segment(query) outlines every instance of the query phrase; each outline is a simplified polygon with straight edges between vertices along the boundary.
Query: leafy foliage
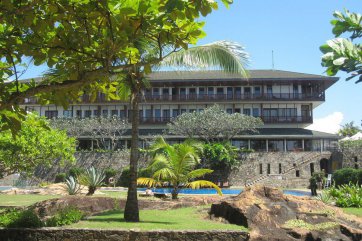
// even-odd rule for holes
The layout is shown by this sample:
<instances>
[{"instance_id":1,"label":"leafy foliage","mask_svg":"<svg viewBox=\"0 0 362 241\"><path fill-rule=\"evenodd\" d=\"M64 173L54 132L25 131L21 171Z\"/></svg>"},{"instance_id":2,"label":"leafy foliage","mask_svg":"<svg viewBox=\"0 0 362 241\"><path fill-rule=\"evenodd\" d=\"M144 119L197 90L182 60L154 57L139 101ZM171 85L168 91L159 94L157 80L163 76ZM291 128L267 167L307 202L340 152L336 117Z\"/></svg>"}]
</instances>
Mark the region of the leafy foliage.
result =
<instances>
[{"instance_id":1,"label":"leafy foliage","mask_svg":"<svg viewBox=\"0 0 362 241\"><path fill-rule=\"evenodd\" d=\"M350 183L355 184L361 184L362 182L362 169L345 168L341 168L343 169L336 170L333 175L333 180L336 186L346 185Z\"/></svg>"},{"instance_id":2,"label":"leafy foliage","mask_svg":"<svg viewBox=\"0 0 362 241\"><path fill-rule=\"evenodd\" d=\"M74 166L70 168L68 172L68 176L79 177L83 172L84 174L85 170L83 168Z\"/></svg>"},{"instance_id":3,"label":"leafy foliage","mask_svg":"<svg viewBox=\"0 0 362 241\"><path fill-rule=\"evenodd\" d=\"M220 169L224 170L225 169L229 170L234 166L235 166L239 163L238 156L238 150L228 142L225 142L221 143L215 143L205 144L203 150L202 158L205 164L211 168L214 169Z\"/></svg>"},{"instance_id":4,"label":"leafy foliage","mask_svg":"<svg viewBox=\"0 0 362 241\"><path fill-rule=\"evenodd\" d=\"M75 223L81 220L84 216L83 212L74 207L69 206L59 211L52 217L46 221L46 226L51 227L61 226L68 225Z\"/></svg>"},{"instance_id":5,"label":"leafy foliage","mask_svg":"<svg viewBox=\"0 0 362 241\"><path fill-rule=\"evenodd\" d=\"M55 180L54 182L57 183L65 182L66 180L66 174L64 173L58 173L57 175L56 173Z\"/></svg>"},{"instance_id":6,"label":"leafy foliage","mask_svg":"<svg viewBox=\"0 0 362 241\"><path fill-rule=\"evenodd\" d=\"M353 121L349 122L351 123L347 123L344 125L342 127L338 132L339 135L345 137L350 137L356 134L361 131L361 130L359 126L355 126Z\"/></svg>"},{"instance_id":7,"label":"leafy foliage","mask_svg":"<svg viewBox=\"0 0 362 241\"><path fill-rule=\"evenodd\" d=\"M2 162L0 165L0 171L9 174L17 172L25 172L29 174L33 171L36 166L41 165L50 166L56 158L63 163L66 161L71 162L75 160L74 155L76 144L75 138L68 137L64 131L50 128L47 121L42 117L40 117L35 114L29 114L23 123L23 127L16 138L13 138L12 134L9 130L0 132L0 159Z\"/></svg>"},{"instance_id":8,"label":"leafy foliage","mask_svg":"<svg viewBox=\"0 0 362 241\"><path fill-rule=\"evenodd\" d=\"M352 161L355 157L361 157L362 155L362 140L340 140L338 144L339 148L341 151L343 155L343 159L346 160Z\"/></svg>"},{"instance_id":9,"label":"leafy foliage","mask_svg":"<svg viewBox=\"0 0 362 241\"><path fill-rule=\"evenodd\" d=\"M97 188L101 186L105 177L104 172L103 170L96 169L93 167L87 169L86 170L79 178L80 183L83 185L88 186L88 191L87 195L93 195Z\"/></svg>"},{"instance_id":10,"label":"leafy foliage","mask_svg":"<svg viewBox=\"0 0 362 241\"><path fill-rule=\"evenodd\" d=\"M356 207L361 208L362 206L362 188L360 184L356 184L348 183L350 184L345 184L341 185L338 187L331 187L328 191L329 195L333 198L334 198L337 206L342 207Z\"/></svg>"},{"instance_id":11,"label":"leafy foliage","mask_svg":"<svg viewBox=\"0 0 362 241\"><path fill-rule=\"evenodd\" d=\"M209 187L216 189L219 194L222 195L221 191L218 186L211 182L203 180L192 181L214 171L210 169L195 169L200 162L199 152L200 153L201 144L196 142L186 142L179 144L169 145L161 136L155 140L155 143L150 148L150 152L153 157L153 159L148 167L152 174L151 178L143 177L138 178L137 182L139 185L152 186L161 185L162 182L168 182L173 187L172 196L173 199L177 199L180 186L187 186L192 188Z\"/></svg>"},{"instance_id":12,"label":"leafy foliage","mask_svg":"<svg viewBox=\"0 0 362 241\"><path fill-rule=\"evenodd\" d=\"M105 184L109 185L110 184L109 181L110 178L114 178L117 175L118 171L112 168L107 168L104 170L105 178Z\"/></svg>"},{"instance_id":13,"label":"leafy foliage","mask_svg":"<svg viewBox=\"0 0 362 241\"><path fill-rule=\"evenodd\" d=\"M336 38L328 41L326 44L321 46L320 49L323 53L322 60L322 66L327 67L326 73L332 76L336 75L338 71L342 71L352 74L346 79L349 80L355 77L358 77L356 83L362 82L362 48L360 44L360 39L362 36L362 16L358 13L352 13L345 9L345 14L337 11L333 14L334 18L331 22L333 29L332 31ZM349 39L339 37L343 34L350 34Z\"/></svg>"},{"instance_id":14,"label":"leafy foliage","mask_svg":"<svg viewBox=\"0 0 362 241\"><path fill-rule=\"evenodd\" d=\"M26 210L19 210L13 209L1 214L0 217L0 226L10 228L37 228L42 227L45 225L44 224L35 213L32 209Z\"/></svg>"},{"instance_id":15,"label":"leafy foliage","mask_svg":"<svg viewBox=\"0 0 362 241\"><path fill-rule=\"evenodd\" d=\"M325 173L323 172L314 172L309 180L309 187L311 190L312 197L313 196L317 196L317 192L318 184L319 182L322 186L325 178Z\"/></svg>"},{"instance_id":16,"label":"leafy foliage","mask_svg":"<svg viewBox=\"0 0 362 241\"><path fill-rule=\"evenodd\" d=\"M168 124L169 132L176 135L186 136L189 138L198 138L210 142L229 140L235 135L250 132L257 132L256 128L261 127L263 123L260 118L244 115L239 113L229 114L224 111L220 106L216 105L205 109L204 111L200 112L185 113L177 117Z\"/></svg>"}]
</instances>

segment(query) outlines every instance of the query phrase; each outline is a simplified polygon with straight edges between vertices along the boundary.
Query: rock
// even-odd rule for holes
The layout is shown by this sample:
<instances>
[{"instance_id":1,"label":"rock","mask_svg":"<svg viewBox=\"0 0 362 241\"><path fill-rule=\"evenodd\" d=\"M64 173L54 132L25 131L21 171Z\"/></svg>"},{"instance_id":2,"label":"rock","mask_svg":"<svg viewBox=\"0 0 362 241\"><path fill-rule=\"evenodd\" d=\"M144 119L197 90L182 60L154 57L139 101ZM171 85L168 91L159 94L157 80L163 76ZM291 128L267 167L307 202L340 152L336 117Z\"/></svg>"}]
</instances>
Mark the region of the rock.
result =
<instances>
[{"instance_id":1,"label":"rock","mask_svg":"<svg viewBox=\"0 0 362 241\"><path fill-rule=\"evenodd\" d=\"M247 189L236 197L222 200L217 203L211 205L210 216L216 218L221 217L225 219L230 223L246 226L251 230L251 240L362 240L362 219L351 215L344 214L340 209L326 205L322 202L306 197L299 197L288 195L284 195L279 189L261 186Z\"/></svg>"}]
</instances>

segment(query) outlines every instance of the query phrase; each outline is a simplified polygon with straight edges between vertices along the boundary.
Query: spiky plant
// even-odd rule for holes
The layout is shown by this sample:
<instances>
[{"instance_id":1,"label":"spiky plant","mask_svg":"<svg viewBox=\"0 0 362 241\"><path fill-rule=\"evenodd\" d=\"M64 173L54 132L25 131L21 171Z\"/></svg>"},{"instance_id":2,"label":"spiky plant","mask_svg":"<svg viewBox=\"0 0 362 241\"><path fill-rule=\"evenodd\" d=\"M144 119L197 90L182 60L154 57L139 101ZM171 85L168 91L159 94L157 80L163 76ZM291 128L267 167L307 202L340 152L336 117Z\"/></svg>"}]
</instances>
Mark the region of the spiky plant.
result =
<instances>
[{"instance_id":1,"label":"spiky plant","mask_svg":"<svg viewBox=\"0 0 362 241\"><path fill-rule=\"evenodd\" d=\"M80 176L80 183L83 185L88 186L88 191L87 195L93 195L98 187L102 185L103 180L105 179L105 175L103 170L97 170L93 167L86 169L85 173Z\"/></svg>"},{"instance_id":2,"label":"spiky plant","mask_svg":"<svg viewBox=\"0 0 362 241\"><path fill-rule=\"evenodd\" d=\"M80 191L81 185L79 184L77 179L72 176L68 176L70 177L66 178L65 182L66 186L66 190L67 190L69 195L75 195Z\"/></svg>"}]
</instances>

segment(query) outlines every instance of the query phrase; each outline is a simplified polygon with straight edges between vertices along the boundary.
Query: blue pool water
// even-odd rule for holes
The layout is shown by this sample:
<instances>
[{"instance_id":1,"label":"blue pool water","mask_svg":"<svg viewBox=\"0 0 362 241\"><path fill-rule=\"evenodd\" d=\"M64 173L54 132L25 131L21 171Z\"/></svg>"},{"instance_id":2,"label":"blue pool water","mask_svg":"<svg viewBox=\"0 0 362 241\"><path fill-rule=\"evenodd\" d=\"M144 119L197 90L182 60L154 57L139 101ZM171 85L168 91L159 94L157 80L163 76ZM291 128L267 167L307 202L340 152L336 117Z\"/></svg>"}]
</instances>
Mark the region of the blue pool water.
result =
<instances>
[{"instance_id":1,"label":"blue pool water","mask_svg":"<svg viewBox=\"0 0 362 241\"><path fill-rule=\"evenodd\" d=\"M7 190L13 188L10 186L0 186L0 191L2 191Z\"/></svg>"},{"instance_id":2,"label":"blue pool water","mask_svg":"<svg viewBox=\"0 0 362 241\"><path fill-rule=\"evenodd\" d=\"M181 189L179 193L182 194L217 194L216 190L214 189L209 188L201 189L196 189L184 188L186 189ZM292 190L284 190L283 193L286 194L297 196L310 196L309 192L298 191ZM226 195L237 195L241 193L243 189L222 189L222 193ZM167 193L167 194L172 192L172 188L155 188L151 190L156 193ZM145 188L138 188L138 191L144 191L147 189Z\"/></svg>"}]
</instances>

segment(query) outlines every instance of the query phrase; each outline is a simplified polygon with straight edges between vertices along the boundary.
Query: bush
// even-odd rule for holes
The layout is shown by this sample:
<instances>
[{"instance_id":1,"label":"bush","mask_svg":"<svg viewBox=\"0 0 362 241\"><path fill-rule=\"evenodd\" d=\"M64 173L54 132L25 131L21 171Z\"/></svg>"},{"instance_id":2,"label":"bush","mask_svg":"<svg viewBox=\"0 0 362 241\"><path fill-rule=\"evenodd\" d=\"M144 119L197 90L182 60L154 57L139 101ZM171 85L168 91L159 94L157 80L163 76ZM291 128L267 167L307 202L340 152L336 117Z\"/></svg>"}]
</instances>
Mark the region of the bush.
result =
<instances>
[{"instance_id":1,"label":"bush","mask_svg":"<svg viewBox=\"0 0 362 241\"><path fill-rule=\"evenodd\" d=\"M345 184L341 185L338 187L332 187L328 189L328 193L335 201L337 206L342 207L354 207L361 208L362 206L362 189L360 185L351 183L349 185Z\"/></svg>"},{"instance_id":2,"label":"bush","mask_svg":"<svg viewBox=\"0 0 362 241\"><path fill-rule=\"evenodd\" d=\"M78 177L82 174L83 174L85 170L83 168L77 167L71 167L68 172L68 176Z\"/></svg>"},{"instance_id":3,"label":"bush","mask_svg":"<svg viewBox=\"0 0 362 241\"><path fill-rule=\"evenodd\" d=\"M115 177L117 174L117 170L116 170L112 168L107 168L107 170L106 168L104 172L105 176L105 183L106 185L110 185L109 180L111 177Z\"/></svg>"},{"instance_id":4,"label":"bush","mask_svg":"<svg viewBox=\"0 0 362 241\"><path fill-rule=\"evenodd\" d=\"M212 169L216 169L220 170L230 169L235 166L239 163L237 149L228 142L223 142L225 143L216 143L206 144L204 145L202 157L207 167L209 167Z\"/></svg>"},{"instance_id":5,"label":"bush","mask_svg":"<svg viewBox=\"0 0 362 241\"><path fill-rule=\"evenodd\" d=\"M0 217L0 226L4 227L13 228L35 228L42 227L45 225L35 213L33 210L26 210L22 211L14 209L13 209L3 213Z\"/></svg>"},{"instance_id":6,"label":"bush","mask_svg":"<svg viewBox=\"0 0 362 241\"><path fill-rule=\"evenodd\" d=\"M62 226L67 225L78 222L78 221L82 219L84 215L82 211L79 210L74 207L67 207L62 210L58 211L54 216L47 220L46 225L46 226L51 227Z\"/></svg>"},{"instance_id":7,"label":"bush","mask_svg":"<svg viewBox=\"0 0 362 241\"><path fill-rule=\"evenodd\" d=\"M357 183L362 184L362 169L344 168L343 168L334 172L333 177L334 182L337 187L341 185L346 184L352 183L355 184Z\"/></svg>"},{"instance_id":8,"label":"bush","mask_svg":"<svg viewBox=\"0 0 362 241\"><path fill-rule=\"evenodd\" d=\"M117 183L116 185L118 186L127 187L129 186L130 176L130 171L129 167L125 167L122 171L120 176L118 180L117 179Z\"/></svg>"},{"instance_id":9,"label":"bush","mask_svg":"<svg viewBox=\"0 0 362 241\"><path fill-rule=\"evenodd\" d=\"M53 182L58 183L65 182L66 178L66 174L64 173L58 173L55 177L55 181Z\"/></svg>"}]
</instances>

